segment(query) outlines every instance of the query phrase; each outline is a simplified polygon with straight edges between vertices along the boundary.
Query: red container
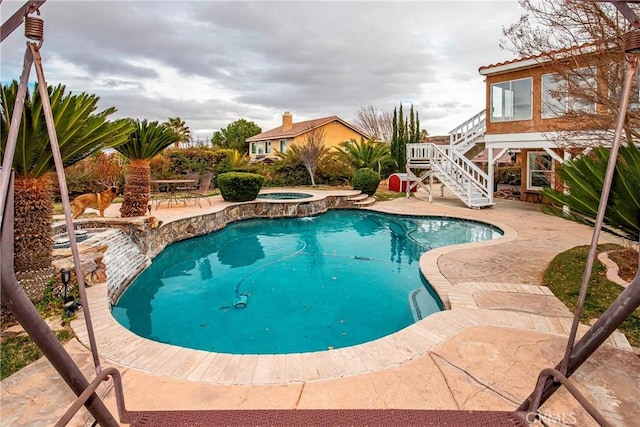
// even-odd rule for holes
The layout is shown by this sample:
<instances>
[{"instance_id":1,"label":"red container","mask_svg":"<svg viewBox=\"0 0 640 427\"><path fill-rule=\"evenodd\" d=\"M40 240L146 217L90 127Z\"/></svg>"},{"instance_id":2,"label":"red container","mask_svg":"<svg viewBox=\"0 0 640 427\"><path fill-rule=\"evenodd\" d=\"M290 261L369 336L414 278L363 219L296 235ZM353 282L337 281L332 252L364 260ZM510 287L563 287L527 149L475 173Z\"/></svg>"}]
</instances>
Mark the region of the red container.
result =
<instances>
[{"instance_id":1,"label":"red container","mask_svg":"<svg viewBox=\"0 0 640 427\"><path fill-rule=\"evenodd\" d=\"M396 173L389 176L388 182L388 187L389 191L402 192L407 192L407 185L413 184L415 181L409 182L408 175L405 173ZM410 191L414 193L417 189L417 186Z\"/></svg>"}]
</instances>

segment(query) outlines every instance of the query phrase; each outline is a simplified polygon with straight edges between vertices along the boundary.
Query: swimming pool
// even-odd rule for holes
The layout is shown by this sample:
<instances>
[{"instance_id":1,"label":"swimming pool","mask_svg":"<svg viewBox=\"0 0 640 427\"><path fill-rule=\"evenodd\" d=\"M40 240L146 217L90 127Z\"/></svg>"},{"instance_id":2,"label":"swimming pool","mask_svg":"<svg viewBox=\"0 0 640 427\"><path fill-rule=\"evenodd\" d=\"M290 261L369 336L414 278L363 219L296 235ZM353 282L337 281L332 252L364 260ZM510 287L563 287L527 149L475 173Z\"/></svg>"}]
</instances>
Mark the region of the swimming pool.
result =
<instances>
[{"instance_id":1,"label":"swimming pool","mask_svg":"<svg viewBox=\"0 0 640 427\"><path fill-rule=\"evenodd\" d=\"M377 339L397 331L413 323L418 312L421 317L442 309L440 302L420 275L418 261L422 253L436 247L458 243L487 240L498 237L501 231L493 227L475 222L435 217L406 217L356 210L334 210L315 217L243 221L234 223L215 233L174 244L165 249L122 295L112 311L117 321L137 334L158 341L185 347L224 353L245 354L278 354L316 351L349 346Z\"/></svg>"}]
</instances>

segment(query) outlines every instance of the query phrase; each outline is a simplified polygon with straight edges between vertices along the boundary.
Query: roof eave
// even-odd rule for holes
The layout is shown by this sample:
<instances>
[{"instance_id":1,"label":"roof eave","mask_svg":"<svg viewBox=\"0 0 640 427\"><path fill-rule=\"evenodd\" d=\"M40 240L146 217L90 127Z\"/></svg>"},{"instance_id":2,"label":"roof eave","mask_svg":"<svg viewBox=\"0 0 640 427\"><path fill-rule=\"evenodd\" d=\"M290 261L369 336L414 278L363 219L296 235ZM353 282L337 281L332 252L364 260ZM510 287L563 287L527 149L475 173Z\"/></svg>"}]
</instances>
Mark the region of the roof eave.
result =
<instances>
[{"instance_id":1,"label":"roof eave","mask_svg":"<svg viewBox=\"0 0 640 427\"><path fill-rule=\"evenodd\" d=\"M524 60L515 63L511 63L503 64L495 66L487 67L483 67L479 69L479 73L484 76L488 76L500 74L538 66L542 63L548 62L548 59L536 58Z\"/></svg>"}]
</instances>

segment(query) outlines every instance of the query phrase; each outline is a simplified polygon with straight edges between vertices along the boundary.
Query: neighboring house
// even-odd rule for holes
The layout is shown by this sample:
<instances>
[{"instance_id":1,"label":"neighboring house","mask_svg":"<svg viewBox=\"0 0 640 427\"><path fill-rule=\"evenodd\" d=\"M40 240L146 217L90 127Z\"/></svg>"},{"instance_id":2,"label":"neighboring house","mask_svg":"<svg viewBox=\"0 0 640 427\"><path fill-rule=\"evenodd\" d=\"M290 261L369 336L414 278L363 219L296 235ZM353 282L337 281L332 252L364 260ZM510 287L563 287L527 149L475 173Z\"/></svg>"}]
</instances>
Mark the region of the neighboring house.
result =
<instances>
[{"instance_id":1,"label":"neighboring house","mask_svg":"<svg viewBox=\"0 0 640 427\"><path fill-rule=\"evenodd\" d=\"M286 153L289 148L294 145L300 146L304 144L313 132L321 132L326 146L331 147L336 147L343 142L353 139L359 142L363 138L369 140L369 136L352 124L336 116L325 117L296 123L293 122L293 118L291 112L284 112L282 119L282 125L278 127L248 138L250 161L256 162L275 160L277 152Z\"/></svg>"},{"instance_id":2,"label":"neighboring house","mask_svg":"<svg viewBox=\"0 0 640 427\"><path fill-rule=\"evenodd\" d=\"M587 138L597 130L602 131L611 120L598 120L606 117L607 112L603 106L574 99L566 89L567 81L551 71L547 55L522 58L479 68L479 73L486 78L486 104L485 109L450 132L450 143L448 147L435 146L431 148L423 147L429 144L410 144L407 169L417 167L426 171L418 178L422 181L436 177L470 207L493 206L494 166L506 153L519 151L521 155L521 194L523 200L541 201L540 191L546 187L561 188L561 183L556 179L555 170L559 164L594 144ZM585 79L576 79L572 84L598 86L599 79L605 78L608 70L599 70L587 56L570 56L570 51L565 53L580 70ZM640 111L640 94L636 84L631 100L630 111ZM470 161L483 150L485 154L486 173ZM589 120L569 118L568 112L581 112L589 114ZM423 188L430 192L432 187L422 183ZM574 142L570 146L565 143L570 140Z\"/></svg>"}]
</instances>

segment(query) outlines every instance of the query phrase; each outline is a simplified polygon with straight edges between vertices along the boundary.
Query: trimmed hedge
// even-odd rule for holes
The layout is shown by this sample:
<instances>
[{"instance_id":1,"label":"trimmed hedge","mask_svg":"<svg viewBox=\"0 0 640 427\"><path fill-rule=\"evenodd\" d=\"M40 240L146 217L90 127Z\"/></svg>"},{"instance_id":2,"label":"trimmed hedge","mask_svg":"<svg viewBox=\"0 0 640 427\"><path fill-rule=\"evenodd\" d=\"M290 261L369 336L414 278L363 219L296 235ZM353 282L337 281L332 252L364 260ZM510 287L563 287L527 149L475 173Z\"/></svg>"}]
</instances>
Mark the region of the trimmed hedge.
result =
<instances>
[{"instance_id":1,"label":"trimmed hedge","mask_svg":"<svg viewBox=\"0 0 640 427\"><path fill-rule=\"evenodd\" d=\"M219 175L217 181L218 187L224 200L235 202L241 202L255 200L264 182L264 177L261 175L251 173L239 172L227 172Z\"/></svg>"},{"instance_id":2,"label":"trimmed hedge","mask_svg":"<svg viewBox=\"0 0 640 427\"><path fill-rule=\"evenodd\" d=\"M354 174L352 181L352 185L354 189L359 190L366 194L370 196L374 195L380 183L381 179L379 175L371 168L362 168L357 170Z\"/></svg>"}]
</instances>

